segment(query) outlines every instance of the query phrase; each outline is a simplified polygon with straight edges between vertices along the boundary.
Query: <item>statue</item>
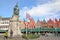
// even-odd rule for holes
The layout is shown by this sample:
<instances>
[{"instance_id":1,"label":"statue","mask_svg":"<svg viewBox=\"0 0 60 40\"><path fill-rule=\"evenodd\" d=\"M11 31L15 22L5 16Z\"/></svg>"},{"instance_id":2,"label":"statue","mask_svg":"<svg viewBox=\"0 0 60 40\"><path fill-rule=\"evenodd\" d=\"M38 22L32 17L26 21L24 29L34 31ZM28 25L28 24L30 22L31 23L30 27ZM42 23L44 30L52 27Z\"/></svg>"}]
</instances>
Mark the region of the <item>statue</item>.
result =
<instances>
[{"instance_id":1,"label":"statue","mask_svg":"<svg viewBox=\"0 0 60 40\"><path fill-rule=\"evenodd\" d=\"M19 11L18 4L17 2L14 8L14 15L19 15Z\"/></svg>"}]
</instances>

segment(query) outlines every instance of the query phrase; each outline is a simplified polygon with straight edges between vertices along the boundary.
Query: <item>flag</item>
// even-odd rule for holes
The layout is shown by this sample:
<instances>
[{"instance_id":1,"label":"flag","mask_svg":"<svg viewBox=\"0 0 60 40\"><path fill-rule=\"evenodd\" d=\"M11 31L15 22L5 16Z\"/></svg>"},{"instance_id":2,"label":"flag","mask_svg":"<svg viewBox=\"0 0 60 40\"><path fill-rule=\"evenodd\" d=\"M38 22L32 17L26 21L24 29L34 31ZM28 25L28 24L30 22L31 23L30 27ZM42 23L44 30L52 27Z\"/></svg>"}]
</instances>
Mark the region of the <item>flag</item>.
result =
<instances>
[{"instance_id":1,"label":"flag","mask_svg":"<svg viewBox=\"0 0 60 40\"><path fill-rule=\"evenodd\" d=\"M29 20L30 16L26 11L26 18L28 18Z\"/></svg>"},{"instance_id":2,"label":"flag","mask_svg":"<svg viewBox=\"0 0 60 40\"><path fill-rule=\"evenodd\" d=\"M30 18L30 26L33 28L37 27L36 26L36 24L33 18Z\"/></svg>"}]
</instances>

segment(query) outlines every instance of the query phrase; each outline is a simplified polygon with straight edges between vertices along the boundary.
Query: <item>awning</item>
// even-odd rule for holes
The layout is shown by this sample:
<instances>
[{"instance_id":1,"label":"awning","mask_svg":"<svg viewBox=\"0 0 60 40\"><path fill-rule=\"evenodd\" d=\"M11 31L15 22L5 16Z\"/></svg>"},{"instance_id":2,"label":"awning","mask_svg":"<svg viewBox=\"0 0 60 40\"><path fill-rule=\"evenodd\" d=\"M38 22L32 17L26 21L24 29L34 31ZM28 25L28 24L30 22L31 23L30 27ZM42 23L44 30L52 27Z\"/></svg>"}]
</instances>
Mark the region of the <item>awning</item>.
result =
<instances>
[{"instance_id":1,"label":"awning","mask_svg":"<svg viewBox=\"0 0 60 40\"><path fill-rule=\"evenodd\" d=\"M0 32L6 32L8 30L0 30Z\"/></svg>"},{"instance_id":2,"label":"awning","mask_svg":"<svg viewBox=\"0 0 60 40\"><path fill-rule=\"evenodd\" d=\"M37 32L46 31L50 32L49 31L53 32L54 31L60 32L60 28L36 28L34 29L27 29L27 32ZM21 32L26 32L26 29L22 29Z\"/></svg>"}]
</instances>

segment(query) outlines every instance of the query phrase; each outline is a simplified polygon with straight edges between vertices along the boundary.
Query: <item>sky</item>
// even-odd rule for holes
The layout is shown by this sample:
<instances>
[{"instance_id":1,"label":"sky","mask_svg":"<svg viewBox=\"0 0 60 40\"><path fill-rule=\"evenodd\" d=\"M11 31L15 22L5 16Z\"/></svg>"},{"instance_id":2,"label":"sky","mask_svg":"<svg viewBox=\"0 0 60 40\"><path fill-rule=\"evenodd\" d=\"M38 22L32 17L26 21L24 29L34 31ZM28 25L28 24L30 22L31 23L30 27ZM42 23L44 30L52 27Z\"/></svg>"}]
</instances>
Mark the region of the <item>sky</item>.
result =
<instances>
[{"instance_id":1,"label":"sky","mask_svg":"<svg viewBox=\"0 0 60 40\"><path fill-rule=\"evenodd\" d=\"M39 20L44 20L42 19L48 20L50 17L53 21L55 17L56 18L59 19L60 17L60 0L0 0L0 16L5 17L12 17L13 13L14 6L15 6L18 1L19 10L20 10L19 14L20 16L20 20L26 19L26 11L36 22L39 18Z\"/></svg>"}]
</instances>

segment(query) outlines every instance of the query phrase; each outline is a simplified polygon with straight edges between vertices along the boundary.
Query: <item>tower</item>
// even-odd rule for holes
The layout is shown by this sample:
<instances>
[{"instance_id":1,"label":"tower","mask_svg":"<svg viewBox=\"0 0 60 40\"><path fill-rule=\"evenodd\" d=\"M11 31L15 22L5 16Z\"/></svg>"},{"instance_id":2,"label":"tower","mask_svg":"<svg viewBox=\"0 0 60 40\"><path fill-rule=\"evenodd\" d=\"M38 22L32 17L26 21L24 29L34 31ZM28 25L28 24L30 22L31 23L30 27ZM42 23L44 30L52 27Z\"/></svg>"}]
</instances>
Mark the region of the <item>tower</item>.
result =
<instances>
[{"instance_id":1,"label":"tower","mask_svg":"<svg viewBox=\"0 0 60 40\"><path fill-rule=\"evenodd\" d=\"M16 3L16 4L13 11L14 11L11 19L10 18L10 23L9 30L8 31L10 37L10 35L11 29L13 32L13 36L21 35L20 28L19 16L19 12L18 3Z\"/></svg>"}]
</instances>

